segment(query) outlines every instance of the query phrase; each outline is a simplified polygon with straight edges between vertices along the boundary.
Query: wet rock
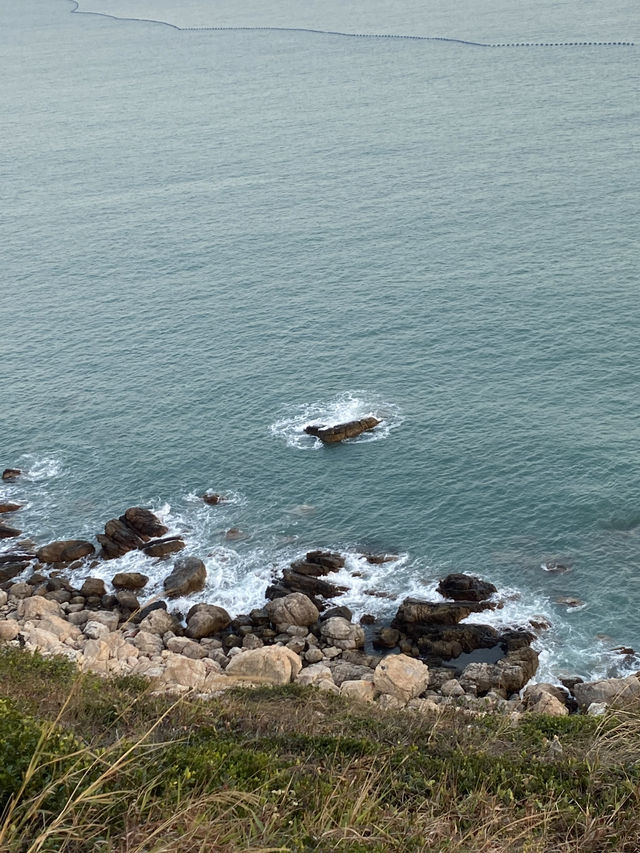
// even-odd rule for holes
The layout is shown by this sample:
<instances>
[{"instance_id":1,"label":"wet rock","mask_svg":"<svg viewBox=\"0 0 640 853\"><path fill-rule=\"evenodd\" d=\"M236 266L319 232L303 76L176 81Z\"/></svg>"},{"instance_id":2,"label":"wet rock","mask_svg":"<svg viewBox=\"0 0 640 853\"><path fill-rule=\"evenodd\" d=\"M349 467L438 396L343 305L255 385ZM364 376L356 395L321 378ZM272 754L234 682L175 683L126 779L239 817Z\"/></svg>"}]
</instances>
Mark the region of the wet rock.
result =
<instances>
[{"instance_id":1,"label":"wet rock","mask_svg":"<svg viewBox=\"0 0 640 853\"><path fill-rule=\"evenodd\" d=\"M437 588L438 592L446 598L452 599L456 601L473 602L481 602L486 600L493 594L497 592L497 588L489 582L484 581L477 577L460 573L452 573L441 579Z\"/></svg>"},{"instance_id":2,"label":"wet rock","mask_svg":"<svg viewBox=\"0 0 640 853\"><path fill-rule=\"evenodd\" d=\"M292 593L284 597L276 599L268 603L265 607L271 621L280 630L284 630L288 625L303 626L309 626L315 624L319 617L319 611L310 599L302 593Z\"/></svg>"},{"instance_id":3,"label":"wet rock","mask_svg":"<svg viewBox=\"0 0 640 853\"><path fill-rule=\"evenodd\" d=\"M291 570L284 570L282 583L287 588L288 592L301 592L313 599L315 604L315 598L321 598L330 599L341 595L348 590L346 587L336 585L321 579L307 576Z\"/></svg>"},{"instance_id":4,"label":"wet rock","mask_svg":"<svg viewBox=\"0 0 640 853\"><path fill-rule=\"evenodd\" d=\"M455 625L473 613L493 608L493 604L486 602L463 601L440 603L434 603L411 597L405 599L400 606L392 623L392 627L398 628L410 637L420 636L425 629L430 630L433 626L444 625L448 626Z\"/></svg>"},{"instance_id":5,"label":"wet rock","mask_svg":"<svg viewBox=\"0 0 640 853\"><path fill-rule=\"evenodd\" d=\"M164 580L164 589L169 597L178 597L202 590L205 584L207 575L206 568L202 560L196 557L182 557L175 561L173 572Z\"/></svg>"},{"instance_id":6,"label":"wet rock","mask_svg":"<svg viewBox=\"0 0 640 853\"><path fill-rule=\"evenodd\" d=\"M427 689L429 681L429 671L427 666L419 660L401 654L387 656L378 665L374 673L374 681L375 687L378 692L392 696L404 704L410 700L417 697Z\"/></svg>"},{"instance_id":7,"label":"wet rock","mask_svg":"<svg viewBox=\"0 0 640 853\"><path fill-rule=\"evenodd\" d=\"M15 512L22 508L22 505L20 504L8 502L0 502L0 514Z\"/></svg>"},{"instance_id":8,"label":"wet rock","mask_svg":"<svg viewBox=\"0 0 640 853\"><path fill-rule=\"evenodd\" d=\"M260 684L267 684L280 685L289 683L296 678L302 667L300 657L285 647L269 646L258 649L247 651L237 655L230 660L226 670L227 674Z\"/></svg>"},{"instance_id":9,"label":"wet rock","mask_svg":"<svg viewBox=\"0 0 640 853\"><path fill-rule=\"evenodd\" d=\"M23 561L16 557L15 559L4 562L0 562L0 584L9 581L26 570L30 564L30 560L25 560Z\"/></svg>"},{"instance_id":10,"label":"wet rock","mask_svg":"<svg viewBox=\"0 0 640 853\"><path fill-rule=\"evenodd\" d=\"M156 515L147 509L139 507L131 507L126 510L121 520L138 534L146 540L161 537L168 532L168 528L164 525Z\"/></svg>"},{"instance_id":11,"label":"wet rock","mask_svg":"<svg viewBox=\"0 0 640 853\"><path fill-rule=\"evenodd\" d=\"M337 571L345 566L345 558L338 553L315 550L306 553L306 561L313 564L319 565L325 568L330 572Z\"/></svg>"},{"instance_id":12,"label":"wet rock","mask_svg":"<svg viewBox=\"0 0 640 853\"><path fill-rule=\"evenodd\" d=\"M398 559L398 555L390 554L373 554L369 553L363 555L364 559L369 563L375 565L383 564L387 562L391 562Z\"/></svg>"},{"instance_id":13,"label":"wet rock","mask_svg":"<svg viewBox=\"0 0 640 853\"><path fill-rule=\"evenodd\" d=\"M105 525L105 534L98 534L96 538L101 545L103 550L103 557L106 559L113 559L122 556L130 551L140 549L144 544L144 539L134 530L120 518L109 520Z\"/></svg>"},{"instance_id":14,"label":"wet rock","mask_svg":"<svg viewBox=\"0 0 640 853\"><path fill-rule=\"evenodd\" d=\"M82 585L81 590L82 595L86 597L95 596L101 597L106 594L106 590L104 582L102 579L90 577L85 580Z\"/></svg>"},{"instance_id":15,"label":"wet rock","mask_svg":"<svg viewBox=\"0 0 640 853\"><path fill-rule=\"evenodd\" d=\"M17 479L22 473L21 469L13 468L8 468L3 470L2 476L2 480L7 481L11 481Z\"/></svg>"},{"instance_id":16,"label":"wet rock","mask_svg":"<svg viewBox=\"0 0 640 853\"><path fill-rule=\"evenodd\" d=\"M139 590L143 588L147 583L149 579L146 575L136 572L126 572L122 573L118 573L113 577L112 582L113 586L117 589Z\"/></svg>"},{"instance_id":17,"label":"wet rock","mask_svg":"<svg viewBox=\"0 0 640 853\"><path fill-rule=\"evenodd\" d=\"M492 626L469 623L446 626L416 626L410 629L421 655L444 660L458 657L461 653L468 653L483 648L492 649L500 643L500 633Z\"/></svg>"},{"instance_id":18,"label":"wet rock","mask_svg":"<svg viewBox=\"0 0 640 853\"><path fill-rule=\"evenodd\" d=\"M373 645L377 648L383 648L390 649L395 647L400 640L401 634L397 629L389 627L384 627L379 630L373 640Z\"/></svg>"},{"instance_id":19,"label":"wet rock","mask_svg":"<svg viewBox=\"0 0 640 853\"><path fill-rule=\"evenodd\" d=\"M239 541L246 538L247 534L239 528L233 527L225 531L224 538L228 541Z\"/></svg>"},{"instance_id":20,"label":"wet rock","mask_svg":"<svg viewBox=\"0 0 640 853\"><path fill-rule=\"evenodd\" d=\"M121 608L125 611L136 611L140 609L140 604L134 592L130 590L121 589L116 594L116 598Z\"/></svg>"},{"instance_id":21,"label":"wet rock","mask_svg":"<svg viewBox=\"0 0 640 853\"><path fill-rule=\"evenodd\" d=\"M223 502L224 498L220 494L208 492L202 496L202 500L209 505L216 505Z\"/></svg>"},{"instance_id":22,"label":"wet rock","mask_svg":"<svg viewBox=\"0 0 640 853\"><path fill-rule=\"evenodd\" d=\"M372 614L363 614L359 620L360 624L368 626L372 625L376 623L376 617Z\"/></svg>"},{"instance_id":23,"label":"wet rock","mask_svg":"<svg viewBox=\"0 0 640 853\"><path fill-rule=\"evenodd\" d=\"M314 425L309 425L304 429L305 433L316 437L326 443L336 443L346 439L355 437L366 431L372 430L381 423L381 420L373 416L369 416L364 418L327 427Z\"/></svg>"},{"instance_id":24,"label":"wet rock","mask_svg":"<svg viewBox=\"0 0 640 853\"><path fill-rule=\"evenodd\" d=\"M184 542L179 536L152 540L145 544L142 549L147 556L155 558L161 558L180 551L186 547Z\"/></svg>"},{"instance_id":25,"label":"wet rock","mask_svg":"<svg viewBox=\"0 0 640 853\"><path fill-rule=\"evenodd\" d=\"M543 570L551 573L562 574L568 572L572 569L568 564L559 562L554 560L547 560L542 565Z\"/></svg>"},{"instance_id":26,"label":"wet rock","mask_svg":"<svg viewBox=\"0 0 640 853\"><path fill-rule=\"evenodd\" d=\"M22 531L3 522L0 522L0 539L16 538L21 535Z\"/></svg>"},{"instance_id":27,"label":"wet rock","mask_svg":"<svg viewBox=\"0 0 640 853\"><path fill-rule=\"evenodd\" d=\"M187 636L193 639L200 639L205 637L209 637L227 628L231 623L231 618L228 612L224 608L209 604L198 604L191 608L187 616L187 628L186 632Z\"/></svg>"}]
</instances>

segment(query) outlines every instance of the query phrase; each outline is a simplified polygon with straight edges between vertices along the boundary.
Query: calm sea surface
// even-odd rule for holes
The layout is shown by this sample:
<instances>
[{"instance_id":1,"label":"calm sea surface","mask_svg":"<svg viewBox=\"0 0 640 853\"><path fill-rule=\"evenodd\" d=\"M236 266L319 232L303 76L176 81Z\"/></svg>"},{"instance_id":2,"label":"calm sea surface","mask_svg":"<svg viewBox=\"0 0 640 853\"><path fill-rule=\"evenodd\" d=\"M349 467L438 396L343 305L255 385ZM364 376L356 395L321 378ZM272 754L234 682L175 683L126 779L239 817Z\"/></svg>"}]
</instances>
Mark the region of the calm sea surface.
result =
<instances>
[{"instance_id":1,"label":"calm sea surface","mask_svg":"<svg viewBox=\"0 0 640 853\"><path fill-rule=\"evenodd\" d=\"M490 49L443 42L356 38L288 31L182 31L167 26L74 13L67 0L8 0L0 5L0 240L1 466L20 465L28 475L0 494L28 501L18 523L35 540L94 535L108 519L136 502L156 507L209 565L207 599L240 610L260 603L271 571L314 545L350 552L349 570L362 570L362 550L393 552L399 561L367 569L347 599L357 613L391 614L398 603L368 596L365 589L428 595L443 572L469 570L495 582L508 601L498 618L508 622L545 614L553 626L541 639L544 678L568 669L586 675L620 670L614 645L640 645L640 488L638 210L640 199L638 152L640 47ZM446 36L481 41L634 40L640 29L634 2L540 3L534 14L497 0L480 14L470 0L450 10L444 2L274 4L93 0L80 8L189 26L274 26ZM364 439L327 449L300 432L311 419L334 421L372 411L385 417L384 428ZM205 507L197 497L210 487L232 498L223 507ZM541 569L551 559L571 566L561 576ZM241 542L224 540L229 526L245 531ZM157 584L168 570L147 562ZM143 558L129 555L117 565L142 565Z\"/></svg>"}]
</instances>

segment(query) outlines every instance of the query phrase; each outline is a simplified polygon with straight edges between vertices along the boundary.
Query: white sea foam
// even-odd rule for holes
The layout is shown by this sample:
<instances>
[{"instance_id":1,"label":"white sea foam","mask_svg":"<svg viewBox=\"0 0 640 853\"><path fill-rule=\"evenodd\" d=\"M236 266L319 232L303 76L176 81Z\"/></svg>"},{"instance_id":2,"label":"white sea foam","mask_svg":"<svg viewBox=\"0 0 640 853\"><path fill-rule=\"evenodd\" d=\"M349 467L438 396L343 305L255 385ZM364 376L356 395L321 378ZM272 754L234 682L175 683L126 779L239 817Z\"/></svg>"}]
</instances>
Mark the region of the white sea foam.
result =
<instances>
[{"instance_id":1,"label":"white sea foam","mask_svg":"<svg viewBox=\"0 0 640 853\"><path fill-rule=\"evenodd\" d=\"M293 405L286 408L287 414L272 424L270 428L272 435L285 440L289 447L304 450L317 450L324 446L320 440L305 433L304 428L309 425L330 426L366 417L372 415L382 419L382 423L373 430L364 433L352 439L348 439L346 443L362 443L378 441L388 437L391 431L401 425L403 420L399 406L383 399L380 395L362 390L342 392L329 399Z\"/></svg>"}]
</instances>

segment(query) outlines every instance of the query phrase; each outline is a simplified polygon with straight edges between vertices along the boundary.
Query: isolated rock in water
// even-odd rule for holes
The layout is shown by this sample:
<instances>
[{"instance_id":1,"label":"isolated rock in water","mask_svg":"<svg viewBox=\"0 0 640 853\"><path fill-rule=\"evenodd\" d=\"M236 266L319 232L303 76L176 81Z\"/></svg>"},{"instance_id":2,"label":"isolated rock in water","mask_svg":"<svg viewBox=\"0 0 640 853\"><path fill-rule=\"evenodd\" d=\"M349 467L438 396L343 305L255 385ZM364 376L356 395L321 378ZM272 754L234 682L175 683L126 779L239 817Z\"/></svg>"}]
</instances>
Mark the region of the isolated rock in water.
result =
<instances>
[{"instance_id":1,"label":"isolated rock in water","mask_svg":"<svg viewBox=\"0 0 640 853\"><path fill-rule=\"evenodd\" d=\"M640 679L634 675L625 678L613 679L607 679L599 681L575 684L573 688L573 693L581 709L587 709L592 703L623 704L633 700L637 703L640 699Z\"/></svg>"},{"instance_id":2,"label":"isolated rock in water","mask_svg":"<svg viewBox=\"0 0 640 853\"><path fill-rule=\"evenodd\" d=\"M375 554L369 553L363 555L364 559L369 563L375 565L383 564L387 562L391 562L398 559L398 555L390 554Z\"/></svg>"},{"instance_id":3,"label":"isolated rock in water","mask_svg":"<svg viewBox=\"0 0 640 853\"><path fill-rule=\"evenodd\" d=\"M304 431L308 434L316 437L326 443L336 443L346 439L355 437L366 431L374 429L382 421L373 416L369 416L364 418L328 427L312 425L305 427Z\"/></svg>"},{"instance_id":4,"label":"isolated rock in water","mask_svg":"<svg viewBox=\"0 0 640 853\"><path fill-rule=\"evenodd\" d=\"M307 552L306 557L306 561L310 563L317 564L324 567L329 571L336 571L345 566L345 558L339 553L317 550L313 551Z\"/></svg>"},{"instance_id":5,"label":"isolated rock in water","mask_svg":"<svg viewBox=\"0 0 640 853\"><path fill-rule=\"evenodd\" d=\"M5 503L0 503L0 514L7 513L15 512L22 508L22 504L7 502Z\"/></svg>"},{"instance_id":6,"label":"isolated rock in water","mask_svg":"<svg viewBox=\"0 0 640 853\"><path fill-rule=\"evenodd\" d=\"M125 523L134 530L142 537L146 539L162 537L169 529L164 525L156 515L147 509L139 507L132 507L127 509L121 519Z\"/></svg>"},{"instance_id":7,"label":"isolated rock in water","mask_svg":"<svg viewBox=\"0 0 640 853\"><path fill-rule=\"evenodd\" d=\"M142 549L147 556L158 558L164 557L177 552L185 548L185 543L179 536L160 539L152 540L145 544Z\"/></svg>"},{"instance_id":8,"label":"isolated rock in water","mask_svg":"<svg viewBox=\"0 0 640 853\"><path fill-rule=\"evenodd\" d=\"M202 500L206 503L210 505L217 505L224 500L222 496L218 494L214 493L207 492L202 496Z\"/></svg>"},{"instance_id":9,"label":"isolated rock in water","mask_svg":"<svg viewBox=\"0 0 640 853\"><path fill-rule=\"evenodd\" d=\"M118 573L113 577L112 582L113 586L118 589L138 590L143 588L147 583L149 579L146 575L136 572L130 572L126 573Z\"/></svg>"},{"instance_id":10,"label":"isolated rock in water","mask_svg":"<svg viewBox=\"0 0 640 853\"><path fill-rule=\"evenodd\" d=\"M419 660L401 654L387 656L379 663L374 672L374 684L377 691L384 694L388 694L405 703L411 699L418 697L429 685L429 668Z\"/></svg>"},{"instance_id":11,"label":"isolated rock in water","mask_svg":"<svg viewBox=\"0 0 640 853\"><path fill-rule=\"evenodd\" d=\"M300 657L286 647L272 646L265 647L241 653L232 658L226 669L227 675L231 675L258 683L278 685L288 684L296 678L302 667Z\"/></svg>"},{"instance_id":12,"label":"isolated rock in water","mask_svg":"<svg viewBox=\"0 0 640 853\"><path fill-rule=\"evenodd\" d=\"M203 589L206 581L207 574L205 565L202 560L196 557L183 557L175 561L173 572L164 580L164 587L166 592L169 597L177 597L187 595L193 592L197 592Z\"/></svg>"},{"instance_id":13,"label":"isolated rock in water","mask_svg":"<svg viewBox=\"0 0 640 853\"><path fill-rule=\"evenodd\" d=\"M2 476L2 480L9 481L13 480L18 478L22 473L21 469L13 468L8 468L3 471Z\"/></svg>"},{"instance_id":14,"label":"isolated rock in water","mask_svg":"<svg viewBox=\"0 0 640 853\"><path fill-rule=\"evenodd\" d=\"M46 545L37 550L36 555L39 561L45 563L68 563L91 555L95 553L95 548L92 543L84 540L61 540Z\"/></svg>"},{"instance_id":15,"label":"isolated rock in water","mask_svg":"<svg viewBox=\"0 0 640 853\"><path fill-rule=\"evenodd\" d=\"M477 577L468 575L461 573L453 573L440 580L437 590L442 596L458 601L481 602L489 598L492 594L497 592L497 588L489 582L484 581Z\"/></svg>"},{"instance_id":16,"label":"isolated rock in water","mask_svg":"<svg viewBox=\"0 0 640 853\"><path fill-rule=\"evenodd\" d=\"M16 528L10 526L4 523L0 522L0 539L14 538L21 535L22 531Z\"/></svg>"},{"instance_id":17,"label":"isolated rock in water","mask_svg":"<svg viewBox=\"0 0 640 853\"><path fill-rule=\"evenodd\" d=\"M186 632L187 636L193 639L199 639L211 636L227 628L231 622L231 616L224 608L209 604L198 604L191 608L187 616L187 628Z\"/></svg>"},{"instance_id":18,"label":"isolated rock in water","mask_svg":"<svg viewBox=\"0 0 640 853\"><path fill-rule=\"evenodd\" d=\"M290 625L301 626L309 626L318 621L319 611L310 599L302 593L292 593L284 597L276 599L266 604L265 609L271 621L278 627L285 628Z\"/></svg>"}]
</instances>

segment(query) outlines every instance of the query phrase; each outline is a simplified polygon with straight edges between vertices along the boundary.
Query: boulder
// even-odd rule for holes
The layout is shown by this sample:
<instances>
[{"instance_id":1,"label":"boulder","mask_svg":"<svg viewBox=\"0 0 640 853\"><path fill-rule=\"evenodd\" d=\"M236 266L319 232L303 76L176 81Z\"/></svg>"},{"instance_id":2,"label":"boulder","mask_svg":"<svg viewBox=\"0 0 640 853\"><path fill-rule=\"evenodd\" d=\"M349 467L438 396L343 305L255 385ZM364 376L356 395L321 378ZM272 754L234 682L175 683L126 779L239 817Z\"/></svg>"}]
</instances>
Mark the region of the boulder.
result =
<instances>
[{"instance_id":1,"label":"boulder","mask_svg":"<svg viewBox=\"0 0 640 853\"><path fill-rule=\"evenodd\" d=\"M103 580L98 578L89 577L84 581L80 590L81 594L86 597L96 596L102 598L106 593L105 585Z\"/></svg>"},{"instance_id":2,"label":"boulder","mask_svg":"<svg viewBox=\"0 0 640 853\"><path fill-rule=\"evenodd\" d=\"M405 704L411 699L416 698L427 689L429 682L429 668L419 660L401 654L387 656L379 663L374 672L374 686L379 693L391 695Z\"/></svg>"},{"instance_id":3,"label":"boulder","mask_svg":"<svg viewBox=\"0 0 640 853\"><path fill-rule=\"evenodd\" d=\"M332 673L333 680L339 687L346 681L373 681L374 673L374 669L364 665L356 664L342 660L330 661L329 667Z\"/></svg>"},{"instance_id":4,"label":"boulder","mask_svg":"<svg viewBox=\"0 0 640 853\"><path fill-rule=\"evenodd\" d=\"M457 657L463 653L468 653L481 648L493 648L500 643L500 634L496 629L488 625L466 623L455 625L435 625L427 626L420 623L412 625L407 625L405 633L416 641L418 648L423 655L444 660Z\"/></svg>"},{"instance_id":5,"label":"boulder","mask_svg":"<svg viewBox=\"0 0 640 853\"><path fill-rule=\"evenodd\" d=\"M276 599L266 604L265 609L271 621L280 632L290 625L301 626L309 626L315 624L319 617L319 611L310 599L302 593L292 593L284 597Z\"/></svg>"},{"instance_id":6,"label":"boulder","mask_svg":"<svg viewBox=\"0 0 640 853\"><path fill-rule=\"evenodd\" d=\"M105 525L105 534L97 534L97 540L102 546L104 559L112 559L122 556L130 551L141 548L145 541L130 527L120 519L111 519Z\"/></svg>"},{"instance_id":7,"label":"boulder","mask_svg":"<svg viewBox=\"0 0 640 853\"><path fill-rule=\"evenodd\" d=\"M318 597L328 599L336 597L347 591L347 587L337 585L321 579L317 577L313 577L291 570L284 570L282 582L289 592L301 592L313 598Z\"/></svg>"},{"instance_id":8,"label":"boulder","mask_svg":"<svg viewBox=\"0 0 640 853\"><path fill-rule=\"evenodd\" d=\"M164 644L162 638L156 634L141 629L130 642L144 655L148 657L159 655L164 649Z\"/></svg>"},{"instance_id":9,"label":"boulder","mask_svg":"<svg viewBox=\"0 0 640 853\"><path fill-rule=\"evenodd\" d=\"M0 502L0 514L7 513L15 512L22 508L22 505L20 504L9 502Z\"/></svg>"},{"instance_id":10,"label":"boulder","mask_svg":"<svg viewBox=\"0 0 640 853\"><path fill-rule=\"evenodd\" d=\"M51 615L58 616L62 616L62 611L59 604L54 601L46 599L40 596L34 596L20 600L17 605L17 615L19 619L26 621L41 619L46 618Z\"/></svg>"},{"instance_id":11,"label":"boulder","mask_svg":"<svg viewBox=\"0 0 640 853\"><path fill-rule=\"evenodd\" d=\"M333 681L331 670L324 663L316 663L302 669L296 677L296 682L302 685L312 685L316 684L320 681L326 680Z\"/></svg>"},{"instance_id":12,"label":"boulder","mask_svg":"<svg viewBox=\"0 0 640 853\"><path fill-rule=\"evenodd\" d=\"M342 649L354 649L363 647L365 638L364 631L360 626L352 623L341 617L332 617L322 622L321 627L321 635L327 644Z\"/></svg>"},{"instance_id":13,"label":"boulder","mask_svg":"<svg viewBox=\"0 0 640 853\"><path fill-rule=\"evenodd\" d=\"M84 540L61 540L46 545L37 550L36 555L38 560L43 563L69 563L91 555L95 553L95 548L92 543Z\"/></svg>"},{"instance_id":14,"label":"boulder","mask_svg":"<svg viewBox=\"0 0 640 853\"><path fill-rule=\"evenodd\" d=\"M563 716L568 715L569 711L565 704L555 696L550 693L544 692L539 692L537 701L531 703L528 707L529 712L549 715L554 716Z\"/></svg>"},{"instance_id":15,"label":"boulder","mask_svg":"<svg viewBox=\"0 0 640 853\"><path fill-rule=\"evenodd\" d=\"M207 492L202 496L202 500L209 505L216 505L223 501L223 499L221 495L215 493Z\"/></svg>"},{"instance_id":16,"label":"boulder","mask_svg":"<svg viewBox=\"0 0 640 853\"><path fill-rule=\"evenodd\" d=\"M568 693L558 686L548 683L536 683L528 686L523 692L522 699L526 707L529 708L539 702L543 695L550 695L559 701L564 704L568 697Z\"/></svg>"},{"instance_id":17,"label":"boulder","mask_svg":"<svg viewBox=\"0 0 640 853\"><path fill-rule=\"evenodd\" d=\"M348 698L358 701L373 702L375 694L375 687L373 681L350 680L352 681L343 681L340 687L340 694Z\"/></svg>"},{"instance_id":18,"label":"boulder","mask_svg":"<svg viewBox=\"0 0 640 853\"><path fill-rule=\"evenodd\" d=\"M310 563L322 566L331 572L336 571L345 566L345 558L338 553L315 550L306 553L306 561Z\"/></svg>"},{"instance_id":19,"label":"boulder","mask_svg":"<svg viewBox=\"0 0 640 853\"><path fill-rule=\"evenodd\" d=\"M0 555L0 584L10 580L27 569L34 558L36 554L11 553Z\"/></svg>"},{"instance_id":20,"label":"boulder","mask_svg":"<svg viewBox=\"0 0 640 853\"><path fill-rule=\"evenodd\" d=\"M182 628L176 618L165 610L160 608L152 611L139 623L139 629L157 635L162 636L168 631L175 633L182 633Z\"/></svg>"},{"instance_id":21,"label":"boulder","mask_svg":"<svg viewBox=\"0 0 640 853\"><path fill-rule=\"evenodd\" d=\"M155 558L161 558L180 551L186 547L182 538L175 536L152 540L146 543L142 549L147 556Z\"/></svg>"},{"instance_id":22,"label":"boulder","mask_svg":"<svg viewBox=\"0 0 640 853\"><path fill-rule=\"evenodd\" d=\"M7 603L8 599L8 595L6 591L0 589L0 607L4 607Z\"/></svg>"},{"instance_id":23,"label":"boulder","mask_svg":"<svg viewBox=\"0 0 640 853\"><path fill-rule=\"evenodd\" d=\"M484 601L498 590L492 583L484 581L477 577L460 573L453 573L440 580L437 590L443 597L459 601L479 602Z\"/></svg>"},{"instance_id":24,"label":"boulder","mask_svg":"<svg viewBox=\"0 0 640 853\"><path fill-rule=\"evenodd\" d=\"M8 619L0 621L0 642L8 642L14 640L20 632L20 625L15 619Z\"/></svg>"},{"instance_id":25,"label":"boulder","mask_svg":"<svg viewBox=\"0 0 640 853\"><path fill-rule=\"evenodd\" d=\"M132 507L127 509L119 519L136 532L139 536L146 540L162 537L168 532L168 528L164 525L156 515L149 510L139 507Z\"/></svg>"},{"instance_id":26,"label":"boulder","mask_svg":"<svg viewBox=\"0 0 640 853\"><path fill-rule=\"evenodd\" d=\"M13 468L8 468L3 470L2 476L2 480L7 481L11 481L17 479L22 473L21 469Z\"/></svg>"},{"instance_id":27,"label":"boulder","mask_svg":"<svg viewBox=\"0 0 640 853\"><path fill-rule=\"evenodd\" d=\"M261 648L244 652L232 658L227 666L226 672L239 678L258 683L280 685L289 683L295 679L302 668L300 657L285 647L273 646L268 646Z\"/></svg>"},{"instance_id":28,"label":"boulder","mask_svg":"<svg viewBox=\"0 0 640 853\"><path fill-rule=\"evenodd\" d=\"M355 437L366 431L372 430L381 423L381 420L373 416L369 416L363 418L331 426L325 426L309 425L304 428L305 433L316 437L326 443L336 443L346 439Z\"/></svg>"},{"instance_id":29,"label":"boulder","mask_svg":"<svg viewBox=\"0 0 640 853\"><path fill-rule=\"evenodd\" d=\"M119 617L118 613L102 610L91 612L89 618L93 621L98 622L106 626L110 632L114 632L117 630L119 622Z\"/></svg>"},{"instance_id":30,"label":"boulder","mask_svg":"<svg viewBox=\"0 0 640 853\"><path fill-rule=\"evenodd\" d=\"M196 557L184 557L176 559L172 573L164 580L164 588L168 597L178 597L202 590L205 584L207 574L205 565L202 560Z\"/></svg>"},{"instance_id":31,"label":"boulder","mask_svg":"<svg viewBox=\"0 0 640 853\"><path fill-rule=\"evenodd\" d=\"M208 656L207 650L202 647L199 643L185 637L171 637L166 644L168 650L175 653L180 654L195 660L204 658Z\"/></svg>"},{"instance_id":32,"label":"boulder","mask_svg":"<svg viewBox=\"0 0 640 853\"><path fill-rule=\"evenodd\" d=\"M147 583L149 579L146 575L136 572L122 572L115 575L112 580L113 586L117 589L126 589L136 591L134 590L142 589Z\"/></svg>"},{"instance_id":33,"label":"boulder","mask_svg":"<svg viewBox=\"0 0 640 853\"><path fill-rule=\"evenodd\" d=\"M621 704L632 702L637 703L640 699L640 680L636 675L623 678L618 678L575 684L573 688L573 693L581 710L587 709L592 703Z\"/></svg>"},{"instance_id":34,"label":"boulder","mask_svg":"<svg viewBox=\"0 0 640 853\"><path fill-rule=\"evenodd\" d=\"M22 531L21 530L6 524L7 523L0 522L0 539L16 538L21 535Z\"/></svg>"},{"instance_id":35,"label":"boulder","mask_svg":"<svg viewBox=\"0 0 640 853\"><path fill-rule=\"evenodd\" d=\"M138 611L140 608L140 604L134 592L130 590L121 589L116 594L116 598L121 608L125 611Z\"/></svg>"},{"instance_id":36,"label":"boulder","mask_svg":"<svg viewBox=\"0 0 640 853\"><path fill-rule=\"evenodd\" d=\"M389 627L382 627L376 634L374 638L373 643L376 648L383 648L390 649L396 647L401 637L400 633L397 629Z\"/></svg>"},{"instance_id":37,"label":"boulder","mask_svg":"<svg viewBox=\"0 0 640 853\"><path fill-rule=\"evenodd\" d=\"M485 695L492 690L499 690L503 688L503 672L501 668L494 664L475 662L467 665L464 669L460 678L460 683L464 691L479 696Z\"/></svg>"},{"instance_id":38,"label":"boulder","mask_svg":"<svg viewBox=\"0 0 640 853\"><path fill-rule=\"evenodd\" d=\"M191 608L187 616L187 626L186 633L187 637L195 640L212 636L217 633L226 629L231 624L231 616L224 608L209 604L198 604Z\"/></svg>"}]
</instances>

